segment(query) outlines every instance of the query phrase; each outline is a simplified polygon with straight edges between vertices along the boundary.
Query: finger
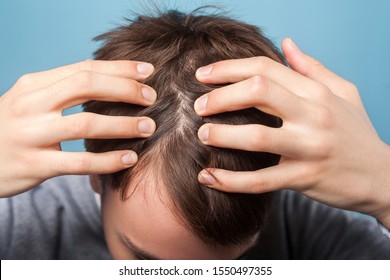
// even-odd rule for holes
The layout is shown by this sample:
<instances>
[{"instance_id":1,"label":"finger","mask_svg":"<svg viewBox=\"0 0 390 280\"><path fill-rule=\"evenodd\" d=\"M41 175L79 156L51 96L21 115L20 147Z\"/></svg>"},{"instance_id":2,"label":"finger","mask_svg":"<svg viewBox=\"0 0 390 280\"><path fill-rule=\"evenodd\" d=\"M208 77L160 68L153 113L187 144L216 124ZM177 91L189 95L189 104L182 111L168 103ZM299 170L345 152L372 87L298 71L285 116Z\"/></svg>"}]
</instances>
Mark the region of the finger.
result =
<instances>
[{"instance_id":1,"label":"finger","mask_svg":"<svg viewBox=\"0 0 390 280\"><path fill-rule=\"evenodd\" d=\"M48 87L38 91L34 96L37 103L42 104L49 110L61 110L75 106L86 102L90 100L113 101L131 103L146 106L153 104L157 96L155 91L150 87L131 79L116 77L93 72L80 72L55 83Z\"/></svg>"},{"instance_id":2,"label":"finger","mask_svg":"<svg viewBox=\"0 0 390 280\"><path fill-rule=\"evenodd\" d=\"M28 74L21 77L19 84L25 87L30 91L36 90L50 85L56 82L79 72L83 72L87 71L91 72L95 72L108 75L134 79L141 81L143 80L153 73L154 69L153 64L136 61L126 61L122 60L114 61L85 60L74 64L64 66L49 70Z\"/></svg>"},{"instance_id":3,"label":"finger","mask_svg":"<svg viewBox=\"0 0 390 280\"><path fill-rule=\"evenodd\" d=\"M288 38L282 41L282 48L287 60L290 65L292 69L309 78L319 82L327 86L334 94L347 100L360 107L363 107L363 105L356 88L352 83L344 79L337 75L333 72L328 69L319 61L302 52L290 38Z\"/></svg>"},{"instance_id":4,"label":"finger","mask_svg":"<svg viewBox=\"0 0 390 280\"><path fill-rule=\"evenodd\" d=\"M256 75L260 75L268 79L294 93L301 96L305 96L319 85L310 79L267 57L261 56L242 59L234 59L217 62L198 69L196 73L196 76L199 81L212 84L235 83L249 78Z\"/></svg>"},{"instance_id":5,"label":"finger","mask_svg":"<svg viewBox=\"0 0 390 280\"><path fill-rule=\"evenodd\" d=\"M204 95L197 100L194 105L195 110L199 115L206 116L224 112L234 111L254 107L266 113L281 117L284 120L297 118L302 115L301 112L305 110L305 104L301 98L285 89L277 84L261 76L256 75L249 79L220 88L216 89L209 93Z\"/></svg>"},{"instance_id":6,"label":"finger","mask_svg":"<svg viewBox=\"0 0 390 280\"><path fill-rule=\"evenodd\" d=\"M302 177L303 171L300 165L290 164L281 164L256 171L242 171L238 172L220 169L206 169L201 171L198 176L199 182L206 186L226 192L241 193L247 193L256 194L285 189L299 189L299 185L295 183Z\"/></svg>"},{"instance_id":7,"label":"finger","mask_svg":"<svg viewBox=\"0 0 390 280\"><path fill-rule=\"evenodd\" d=\"M248 125L235 125L213 124L205 124L198 130L198 136L203 144L216 147L261 152L266 152L278 154L290 157L301 156L306 151L301 148L301 141L292 134L287 133L286 129L280 128L274 128L261 125L256 125L252 124Z\"/></svg>"},{"instance_id":8,"label":"finger","mask_svg":"<svg viewBox=\"0 0 390 280\"><path fill-rule=\"evenodd\" d=\"M47 172L55 176L71 174L104 174L113 173L132 166L138 161L137 154L132 151L114 151L102 153L78 152L68 152L56 151L51 153L45 157L50 164Z\"/></svg>"},{"instance_id":9,"label":"finger","mask_svg":"<svg viewBox=\"0 0 390 280\"><path fill-rule=\"evenodd\" d=\"M56 121L44 126L40 126L40 131L36 131L34 135L41 135L39 145L49 145L63 141L82 139L106 139L141 138L149 137L156 130L156 124L152 119L145 117L110 116L101 115L92 113L86 113L84 112L63 117Z\"/></svg>"}]
</instances>

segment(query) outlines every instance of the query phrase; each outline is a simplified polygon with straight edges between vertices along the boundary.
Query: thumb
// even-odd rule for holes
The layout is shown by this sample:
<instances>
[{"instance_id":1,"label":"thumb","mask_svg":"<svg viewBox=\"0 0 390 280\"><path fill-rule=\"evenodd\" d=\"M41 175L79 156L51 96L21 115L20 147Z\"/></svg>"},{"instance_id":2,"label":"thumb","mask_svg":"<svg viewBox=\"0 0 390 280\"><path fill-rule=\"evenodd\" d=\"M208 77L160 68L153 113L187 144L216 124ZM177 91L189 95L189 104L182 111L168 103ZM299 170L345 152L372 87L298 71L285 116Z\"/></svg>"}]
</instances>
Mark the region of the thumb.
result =
<instances>
[{"instance_id":1,"label":"thumb","mask_svg":"<svg viewBox=\"0 0 390 280\"><path fill-rule=\"evenodd\" d=\"M302 52L290 38L285 38L282 43L282 50L291 68L301 74L311 79L321 83L328 87L334 94L344 99L361 108L363 107L357 88L350 82L337 75L328 69L318 60Z\"/></svg>"}]
</instances>

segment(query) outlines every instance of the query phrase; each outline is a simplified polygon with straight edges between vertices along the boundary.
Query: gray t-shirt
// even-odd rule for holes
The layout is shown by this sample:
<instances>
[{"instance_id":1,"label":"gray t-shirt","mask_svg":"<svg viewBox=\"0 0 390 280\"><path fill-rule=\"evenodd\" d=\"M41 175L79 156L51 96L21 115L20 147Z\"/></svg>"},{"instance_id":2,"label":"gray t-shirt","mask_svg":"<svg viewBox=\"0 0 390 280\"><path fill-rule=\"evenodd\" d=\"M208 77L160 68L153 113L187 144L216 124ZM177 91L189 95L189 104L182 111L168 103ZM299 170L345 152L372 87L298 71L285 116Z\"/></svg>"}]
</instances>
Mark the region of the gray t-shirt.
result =
<instances>
[{"instance_id":1,"label":"gray t-shirt","mask_svg":"<svg viewBox=\"0 0 390 280\"><path fill-rule=\"evenodd\" d=\"M99 209L87 176L62 176L47 181L30 191L11 198L0 199L0 259L111 259L104 238ZM266 227L255 246L245 254L245 258L250 259L390 259L390 241L383 235L374 219L354 213L335 209L313 201L300 194L290 191L280 191L274 205L273 210Z\"/></svg>"}]
</instances>

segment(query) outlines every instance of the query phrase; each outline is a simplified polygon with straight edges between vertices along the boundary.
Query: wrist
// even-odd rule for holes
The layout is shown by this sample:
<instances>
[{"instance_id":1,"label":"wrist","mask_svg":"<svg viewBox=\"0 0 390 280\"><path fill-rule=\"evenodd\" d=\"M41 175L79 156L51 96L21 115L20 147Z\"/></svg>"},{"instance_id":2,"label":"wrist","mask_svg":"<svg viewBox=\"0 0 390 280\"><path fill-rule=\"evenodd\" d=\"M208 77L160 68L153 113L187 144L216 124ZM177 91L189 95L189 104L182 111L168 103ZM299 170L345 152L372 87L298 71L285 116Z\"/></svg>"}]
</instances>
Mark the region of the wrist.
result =
<instances>
[{"instance_id":1,"label":"wrist","mask_svg":"<svg viewBox=\"0 0 390 280\"><path fill-rule=\"evenodd\" d=\"M375 206L372 215L382 223L386 228L390 229L390 146L384 144L386 148L382 150L382 155L378 162L378 171L374 174L372 183L374 192L373 193L375 196L373 200L375 202Z\"/></svg>"}]
</instances>

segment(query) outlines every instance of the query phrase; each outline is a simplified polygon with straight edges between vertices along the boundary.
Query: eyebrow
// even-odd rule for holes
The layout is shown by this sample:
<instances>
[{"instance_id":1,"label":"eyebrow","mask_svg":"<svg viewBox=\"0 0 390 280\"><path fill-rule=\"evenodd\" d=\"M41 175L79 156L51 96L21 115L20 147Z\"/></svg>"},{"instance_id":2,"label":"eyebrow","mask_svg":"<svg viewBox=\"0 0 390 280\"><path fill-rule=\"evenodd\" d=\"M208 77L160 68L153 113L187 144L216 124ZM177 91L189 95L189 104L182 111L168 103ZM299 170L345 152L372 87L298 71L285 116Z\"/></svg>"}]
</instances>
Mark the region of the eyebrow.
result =
<instances>
[{"instance_id":1,"label":"eyebrow","mask_svg":"<svg viewBox=\"0 0 390 280\"><path fill-rule=\"evenodd\" d=\"M120 236L122 240L125 244L134 254L137 258L144 260L161 260L161 258L159 258L150 253L145 251L142 249L138 247L126 236L121 234Z\"/></svg>"}]
</instances>

